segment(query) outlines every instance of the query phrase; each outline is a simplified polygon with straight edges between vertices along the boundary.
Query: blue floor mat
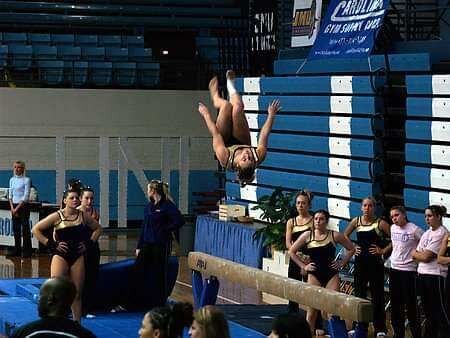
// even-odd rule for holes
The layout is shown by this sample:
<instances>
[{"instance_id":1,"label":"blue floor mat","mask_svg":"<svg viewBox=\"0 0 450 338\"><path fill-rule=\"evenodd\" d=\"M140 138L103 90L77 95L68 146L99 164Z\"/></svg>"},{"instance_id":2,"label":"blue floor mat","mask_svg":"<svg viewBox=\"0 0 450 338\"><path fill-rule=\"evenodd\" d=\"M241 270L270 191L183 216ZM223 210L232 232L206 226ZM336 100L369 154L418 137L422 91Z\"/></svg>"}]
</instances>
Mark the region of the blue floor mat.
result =
<instances>
[{"instance_id":1,"label":"blue floor mat","mask_svg":"<svg viewBox=\"0 0 450 338\"><path fill-rule=\"evenodd\" d=\"M34 320L38 319L37 308L37 304L33 302L34 295L27 292L23 293L23 296L16 296L17 283L25 287L31 285L37 289L42 284L45 279L8 279L6 280L0 280L0 290L6 295L0 296L0 334L6 334L10 333L12 329ZM140 312L131 313L125 312L119 312L117 313L99 313L93 318L82 318L82 325L92 331L97 337L102 338L137 337L144 313ZM265 337L265 335L236 323L229 321L231 337L239 337L254 338ZM187 329L184 334L184 338L189 338Z\"/></svg>"}]
</instances>

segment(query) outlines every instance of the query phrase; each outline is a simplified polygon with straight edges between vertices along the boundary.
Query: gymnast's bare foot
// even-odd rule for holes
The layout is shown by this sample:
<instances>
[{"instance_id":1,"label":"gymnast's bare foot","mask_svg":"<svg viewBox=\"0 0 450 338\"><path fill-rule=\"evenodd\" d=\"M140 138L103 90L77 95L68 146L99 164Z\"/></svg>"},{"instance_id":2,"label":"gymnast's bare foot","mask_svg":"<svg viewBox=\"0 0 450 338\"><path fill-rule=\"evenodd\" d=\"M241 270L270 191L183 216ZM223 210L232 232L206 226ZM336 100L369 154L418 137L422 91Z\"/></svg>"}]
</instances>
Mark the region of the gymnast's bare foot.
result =
<instances>
[{"instance_id":1,"label":"gymnast's bare foot","mask_svg":"<svg viewBox=\"0 0 450 338\"><path fill-rule=\"evenodd\" d=\"M226 74L226 78L229 80L234 80L236 76L234 70L227 70Z\"/></svg>"}]
</instances>

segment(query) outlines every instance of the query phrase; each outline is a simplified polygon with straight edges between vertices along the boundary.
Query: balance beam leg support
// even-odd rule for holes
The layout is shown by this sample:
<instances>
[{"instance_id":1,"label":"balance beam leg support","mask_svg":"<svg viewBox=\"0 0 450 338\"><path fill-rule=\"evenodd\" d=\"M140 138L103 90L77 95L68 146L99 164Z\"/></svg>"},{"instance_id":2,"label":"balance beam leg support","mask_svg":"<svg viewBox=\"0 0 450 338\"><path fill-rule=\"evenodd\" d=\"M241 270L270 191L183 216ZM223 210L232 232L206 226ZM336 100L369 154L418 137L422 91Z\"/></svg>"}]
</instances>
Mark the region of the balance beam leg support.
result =
<instances>
[{"instance_id":1,"label":"balance beam leg support","mask_svg":"<svg viewBox=\"0 0 450 338\"><path fill-rule=\"evenodd\" d=\"M368 324L366 323L358 323L355 330L355 334L354 338L367 338L368 336Z\"/></svg>"},{"instance_id":2,"label":"balance beam leg support","mask_svg":"<svg viewBox=\"0 0 450 338\"><path fill-rule=\"evenodd\" d=\"M328 321L328 327L331 338L348 338L348 336L345 321L341 319L337 316L332 316Z\"/></svg>"},{"instance_id":3,"label":"balance beam leg support","mask_svg":"<svg viewBox=\"0 0 450 338\"><path fill-rule=\"evenodd\" d=\"M192 277L192 281L194 304L196 310L206 305L214 305L216 302L218 294L220 284L217 278L213 276L204 280L203 279L201 273L197 271L193 271Z\"/></svg>"}]
</instances>

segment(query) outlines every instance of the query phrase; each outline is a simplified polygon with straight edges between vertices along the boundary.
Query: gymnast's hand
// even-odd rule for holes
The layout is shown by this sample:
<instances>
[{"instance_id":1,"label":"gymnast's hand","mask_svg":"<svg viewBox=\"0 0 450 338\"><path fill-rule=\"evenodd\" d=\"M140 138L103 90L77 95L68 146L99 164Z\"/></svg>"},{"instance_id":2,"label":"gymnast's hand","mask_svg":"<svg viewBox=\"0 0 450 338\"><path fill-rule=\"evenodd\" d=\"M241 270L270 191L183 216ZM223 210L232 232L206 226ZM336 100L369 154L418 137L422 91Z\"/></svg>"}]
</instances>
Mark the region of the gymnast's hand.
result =
<instances>
[{"instance_id":1,"label":"gymnast's hand","mask_svg":"<svg viewBox=\"0 0 450 338\"><path fill-rule=\"evenodd\" d=\"M308 264L304 267L304 269L305 271L310 272L315 271L316 269L316 265L314 263L310 263Z\"/></svg>"},{"instance_id":2,"label":"gymnast's hand","mask_svg":"<svg viewBox=\"0 0 450 338\"><path fill-rule=\"evenodd\" d=\"M206 118L210 117L210 113L207 107L201 102L199 102L198 105L198 110L203 117Z\"/></svg>"},{"instance_id":3,"label":"gymnast's hand","mask_svg":"<svg viewBox=\"0 0 450 338\"><path fill-rule=\"evenodd\" d=\"M280 103L281 102L277 99L271 102L268 108L268 114L272 116L274 116L281 108Z\"/></svg>"},{"instance_id":4,"label":"gymnast's hand","mask_svg":"<svg viewBox=\"0 0 450 338\"><path fill-rule=\"evenodd\" d=\"M67 253L69 248L68 243L63 241L60 241L56 243L57 245L55 247L54 252L57 253L63 254Z\"/></svg>"},{"instance_id":5,"label":"gymnast's hand","mask_svg":"<svg viewBox=\"0 0 450 338\"><path fill-rule=\"evenodd\" d=\"M337 260L333 261L330 265L331 268L337 270L341 270L343 266L342 260Z\"/></svg>"},{"instance_id":6,"label":"gymnast's hand","mask_svg":"<svg viewBox=\"0 0 450 338\"><path fill-rule=\"evenodd\" d=\"M361 253L361 247L358 245L353 246L355 247L355 256L359 256Z\"/></svg>"},{"instance_id":7,"label":"gymnast's hand","mask_svg":"<svg viewBox=\"0 0 450 338\"><path fill-rule=\"evenodd\" d=\"M372 245L371 245L369 249L369 253L373 255L383 255L383 249L382 249L376 245L374 244Z\"/></svg>"}]
</instances>

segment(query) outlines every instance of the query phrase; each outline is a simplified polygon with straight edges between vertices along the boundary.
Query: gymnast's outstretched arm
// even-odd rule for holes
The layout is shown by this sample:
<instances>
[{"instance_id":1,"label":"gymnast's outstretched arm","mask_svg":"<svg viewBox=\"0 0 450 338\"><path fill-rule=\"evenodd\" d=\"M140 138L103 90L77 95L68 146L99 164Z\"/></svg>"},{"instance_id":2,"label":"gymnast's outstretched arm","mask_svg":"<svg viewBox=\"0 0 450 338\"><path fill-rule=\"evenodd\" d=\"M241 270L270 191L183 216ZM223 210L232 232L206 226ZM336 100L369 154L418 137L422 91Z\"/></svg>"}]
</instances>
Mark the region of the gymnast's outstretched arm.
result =
<instances>
[{"instance_id":1,"label":"gymnast's outstretched arm","mask_svg":"<svg viewBox=\"0 0 450 338\"><path fill-rule=\"evenodd\" d=\"M260 132L257 150L256 150L259 158L259 162L263 161L266 155L267 149L268 138L271 131L274 119L276 114L281 108L279 100L273 100L270 104L268 108L268 116Z\"/></svg>"}]
</instances>

